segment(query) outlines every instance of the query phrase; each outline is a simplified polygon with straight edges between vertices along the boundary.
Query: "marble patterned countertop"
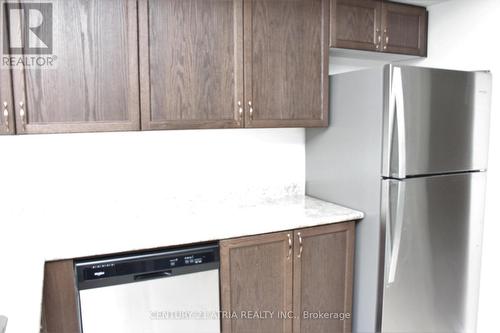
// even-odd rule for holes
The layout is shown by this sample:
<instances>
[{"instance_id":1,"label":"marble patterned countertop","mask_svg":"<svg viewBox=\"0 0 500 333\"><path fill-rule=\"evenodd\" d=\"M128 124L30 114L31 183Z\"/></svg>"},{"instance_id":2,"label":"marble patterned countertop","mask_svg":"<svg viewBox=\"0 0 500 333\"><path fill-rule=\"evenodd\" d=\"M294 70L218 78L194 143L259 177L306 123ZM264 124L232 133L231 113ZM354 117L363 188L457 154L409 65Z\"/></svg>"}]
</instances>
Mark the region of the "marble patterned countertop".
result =
<instances>
[{"instance_id":1,"label":"marble patterned countertop","mask_svg":"<svg viewBox=\"0 0 500 333\"><path fill-rule=\"evenodd\" d=\"M203 201L194 199L187 202L164 201L160 203L152 203L150 209L138 211L126 209L119 214L134 214L132 218L120 220L119 216L111 220L105 215L99 221L83 212L73 216L73 224L67 224L64 216L42 217L45 222L40 228L24 229L22 225L16 225L15 229L7 230L7 234L14 239L22 239L26 232L38 233L38 237L30 237L41 240L36 244L31 244L32 252L18 251L24 255L0 257L3 268L10 266L15 275L2 274L0 278L0 314L5 315L10 319L6 332L37 332L40 321L40 308L42 293L44 261L84 257L202 242L295 229L362 219L363 213L331 203L299 194L280 197L271 197L255 200L247 200L241 197L220 201ZM12 242L11 253L16 253L16 246L26 246L21 242Z\"/></svg>"}]
</instances>

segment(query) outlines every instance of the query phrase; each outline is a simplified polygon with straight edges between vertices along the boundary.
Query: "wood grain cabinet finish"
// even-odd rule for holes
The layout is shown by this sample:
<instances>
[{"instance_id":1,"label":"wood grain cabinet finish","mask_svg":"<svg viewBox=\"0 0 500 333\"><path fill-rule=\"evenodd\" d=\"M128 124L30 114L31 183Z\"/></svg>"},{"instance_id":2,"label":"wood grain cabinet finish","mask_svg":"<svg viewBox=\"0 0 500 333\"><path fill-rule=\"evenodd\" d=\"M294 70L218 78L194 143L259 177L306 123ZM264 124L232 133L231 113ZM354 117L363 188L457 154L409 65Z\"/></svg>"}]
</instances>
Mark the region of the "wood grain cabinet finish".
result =
<instances>
[{"instance_id":1,"label":"wood grain cabinet finish","mask_svg":"<svg viewBox=\"0 0 500 333\"><path fill-rule=\"evenodd\" d=\"M137 40L137 5L135 0L51 0L53 11L53 53L56 58L51 68L36 69L26 68L13 70L17 133L44 133L140 130Z\"/></svg>"},{"instance_id":2,"label":"wood grain cabinet finish","mask_svg":"<svg viewBox=\"0 0 500 333\"><path fill-rule=\"evenodd\" d=\"M40 333L80 333L80 327L78 315L77 291L76 286L73 262L72 260L63 260L65 261L47 262L45 266L43 290L42 316Z\"/></svg>"},{"instance_id":3,"label":"wood grain cabinet finish","mask_svg":"<svg viewBox=\"0 0 500 333\"><path fill-rule=\"evenodd\" d=\"M0 70L0 135L7 134L15 134L14 113L13 102L12 97L12 91L11 70L7 68L1 67ZM0 22L0 36L7 37L7 20L2 18Z\"/></svg>"},{"instance_id":4,"label":"wood grain cabinet finish","mask_svg":"<svg viewBox=\"0 0 500 333\"><path fill-rule=\"evenodd\" d=\"M37 69L20 67L12 72L12 92L6 92L9 80L2 71L2 96L14 96L8 104L11 110L9 123L18 134L166 129L262 127L322 127L328 125L328 48L330 11L329 0L52 0L53 66ZM20 23L15 30L22 31L19 17L10 21ZM5 123L3 116L0 127Z\"/></svg>"},{"instance_id":5,"label":"wood grain cabinet finish","mask_svg":"<svg viewBox=\"0 0 500 333\"><path fill-rule=\"evenodd\" d=\"M0 71L0 135L15 134L14 113L13 101L12 96L12 87L11 74L10 70L1 68Z\"/></svg>"},{"instance_id":6,"label":"wood grain cabinet finish","mask_svg":"<svg viewBox=\"0 0 500 333\"><path fill-rule=\"evenodd\" d=\"M328 66L329 0L244 0L245 84L246 127L322 127L328 125Z\"/></svg>"},{"instance_id":7,"label":"wood grain cabinet finish","mask_svg":"<svg viewBox=\"0 0 500 333\"><path fill-rule=\"evenodd\" d=\"M328 121L328 41L329 11L328 0L139 0L142 129L226 128L237 127L305 127L326 126Z\"/></svg>"},{"instance_id":8,"label":"wood grain cabinet finish","mask_svg":"<svg viewBox=\"0 0 500 333\"><path fill-rule=\"evenodd\" d=\"M140 21L140 41L142 129L230 128L243 126L243 46L242 23L243 19L242 0L139 0Z\"/></svg>"},{"instance_id":9,"label":"wood grain cabinet finish","mask_svg":"<svg viewBox=\"0 0 500 333\"><path fill-rule=\"evenodd\" d=\"M266 333L270 332L301 333L351 333L353 278L354 242L355 221L310 228L294 231L221 241L221 266L222 310L229 314L236 314L237 318L223 318L223 333ZM274 319L241 319L241 311L266 311L274 311ZM278 319L278 311L292 311L293 317L286 319ZM313 316L319 313L332 314L332 319L318 319ZM334 318L335 314L345 317Z\"/></svg>"},{"instance_id":10,"label":"wood grain cabinet finish","mask_svg":"<svg viewBox=\"0 0 500 333\"><path fill-rule=\"evenodd\" d=\"M293 332L302 333L347 333L351 331L354 245L355 222L349 222L294 231L294 312L295 316ZM323 313L345 315L349 314L349 317L325 319L320 319L312 317L318 313Z\"/></svg>"},{"instance_id":11,"label":"wood grain cabinet finish","mask_svg":"<svg viewBox=\"0 0 500 333\"><path fill-rule=\"evenodd\" d=\"M331 0L331 14L330 47L377 51L380 47L380 40L381 18L382 2L375 0Z\"/></svg>"},{"instance_id":12,"label":"wood grain cabinet finish","mask_svg":"<svg viewBox=\"0 0 500 333\"><path fill-rule=\"evenodd\" d=\"M331 0L330 47L343 48L421 56L427 56L427 23L428 17L426 8L377 0Z\"/></svg>"},{"instance_id":13,"label":"wood grain cabinet finish","mask_svg":"<svg viewBox=\"0 0 500 333\"><path fill-rule=\"evenodd\" d=\"M423 56L427 56L427 25L428 17L426 8L383 2L382 16L383 38L383 48L385 52L405 54Z\"/></svg>"},{"instance_id":14,"label":"wood grain cabinet finish","mask_svg":"<svg viewBox=\"0 0 500 333\"><path fill-rule=\"evenodd\" d=\"M293 232L285 232L237 239L221 241L220 245L221 257L221 273L222 307L223 313L236 313L239 318L222 318L223 333L292 333L292 321L276 317L278 312L292 312L292 267L293 263L291 243ZM247 311L274 311L274 318L246 319L242 318L241 313Z\"/></svg>"}]
</instances>

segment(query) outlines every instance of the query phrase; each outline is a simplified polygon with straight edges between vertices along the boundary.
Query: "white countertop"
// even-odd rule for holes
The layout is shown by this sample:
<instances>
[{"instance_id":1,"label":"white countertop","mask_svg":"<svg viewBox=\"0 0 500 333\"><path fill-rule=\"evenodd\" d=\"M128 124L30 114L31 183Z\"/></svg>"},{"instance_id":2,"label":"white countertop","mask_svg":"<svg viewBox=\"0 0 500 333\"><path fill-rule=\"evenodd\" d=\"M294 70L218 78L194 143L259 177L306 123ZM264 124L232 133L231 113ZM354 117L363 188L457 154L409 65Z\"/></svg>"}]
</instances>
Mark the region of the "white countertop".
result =
<instances>
[{"instance_id":1,"label":"white countertop","mask_svg":"<svg viewBox=\"0 0 500 333\"><path fill-rule=\"evenodd\" d=\"M91 248L83 249L76 246L72 252L66 251L66 255L59 254L52 254L51 259L62 259L126 251L210 241L307 227L362 219L363 213L331 203L306 196L290 196L276 199L267 199L259 202L245 203L211 202L188 204L179 204L167 208L166 216L163 221L145 220L140 226L123 225L122 228L134 228L134 239L125 239L120 243L108 244L99 242Z\"/></svg>"},{"instance_id":2,"label":"white countertop","mask_svg":"<svg viewBox=\"0 0 500 333\"><path fill-rule=\"evenodd\" d=\"M44 261L90 256L217 240L314 226L363 219L363 213L331 203L301 195L294 195L243 203L242 197L218 202L210 201L201 202L194 199L189 202L162 201L152 203L150 209L139 212L132 207L123 208L115 217L104 216L98 221L88 212L75 212L74 216L68 217L47 215L47 212L39 211L44 223L37 227L30 226L30 230L20 223L13 223L1 236L0 252L8 248L8 254L0 254L0 313L9 317L7 332L38 332L39 327ZM125 222L120 218L120 214L134 214ZM21 250L25 246L30 246L31 251ZM67 223L69 217L73 223Z\"/></svg>"}]
</instances>

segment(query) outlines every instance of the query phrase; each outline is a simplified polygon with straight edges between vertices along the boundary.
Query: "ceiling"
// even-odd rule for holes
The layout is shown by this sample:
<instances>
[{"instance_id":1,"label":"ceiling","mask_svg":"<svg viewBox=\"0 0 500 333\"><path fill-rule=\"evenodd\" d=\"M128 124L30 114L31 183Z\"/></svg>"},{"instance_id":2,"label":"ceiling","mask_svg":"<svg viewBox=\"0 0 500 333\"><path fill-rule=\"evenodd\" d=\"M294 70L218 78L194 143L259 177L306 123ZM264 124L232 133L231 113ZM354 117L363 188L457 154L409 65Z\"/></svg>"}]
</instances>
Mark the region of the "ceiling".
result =
<instances>
[{"instance_id":1,"label":"ceiling","mask_svg":"<svg viewBox=\"0 0 500 333\"><path fill-rule=\"evenodd\" d=\"M392 1L400 3L403 3L417 5L427 7L440 3L447 1L451 1L449 0L392 0Z\"/></svg>"}]
</instances>

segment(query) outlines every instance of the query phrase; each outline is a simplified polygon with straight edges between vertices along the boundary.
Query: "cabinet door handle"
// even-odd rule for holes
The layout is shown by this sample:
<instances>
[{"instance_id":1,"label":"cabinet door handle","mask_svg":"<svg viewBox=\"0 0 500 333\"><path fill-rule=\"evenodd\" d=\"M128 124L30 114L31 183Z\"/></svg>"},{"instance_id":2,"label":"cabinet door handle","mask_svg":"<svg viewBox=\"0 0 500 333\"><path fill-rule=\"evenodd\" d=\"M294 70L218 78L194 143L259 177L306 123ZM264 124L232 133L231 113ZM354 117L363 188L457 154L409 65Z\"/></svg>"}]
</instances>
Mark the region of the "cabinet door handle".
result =
<instances>
[{"instance_id":1,"label":"cabinet door handle","mask_svg":"<svg viewBox=\"0 0 500 333\"><path fill-rule=\"evenodd\" d=\"M254 110L252 105L252 101L249 101L248 104L250 108L249 111L250 119L253 120L253 116Z\"/></svg>"},{"instance_id":2,"label":"cabinet door handle","mask_svg":"<svg viewBox=\"0 0 500 333\"><path fill-rule=\"evenodd\" d=\"M389 37L387 31L387 29L384 29L385 40L385 44L383 48L385 50L387 50L387 46L389 43Z\"/></svg>"},{"instance_id":3,"label":"cabinet door handle","mask_svg":"<svg viewBox=\"0 0 500 333\"><path fill-rule=\"evenodd\" d=\"M296 257L300 259L302 255L303 251L303 240L300 232L298 232L299 248L299 253Z\"/></svg>"},{"instance_id":4,"label":"cabinet door handle","mask_svg":"<svg viewBox=\"0 0 500 333\"><path fill-rule=\"evenodd\" d=\"M21 101L19 104L20 108L19 114L20 116L24 132L26 129L26 115L24 107L24 102Z\"/></svg>"},{"instance_id":5,"label":"cabinet door handle","mask_svg":"<svg viewBox=\"0 0 500 333\"><path fill-rule=\"evenodd\" d=\"M376 30L377 36L377 40L376 49L379 49L380 47L381 42L382 38L380 32L380 30L378 29Z\"/></svg>"},{"instance_id":6,"label":"cabinet door handle","mask_svg":"<svg viewBox=\"0 0 500 333\"><path fill-rule=\"evenodd\" d=\"M9 132L10 131L9 118L8 103L6 102L3 103L4 111L3 109L4 125L5 127L7 132Z\"/></svg>"},{"instance_id":7,"label":"cabinet door handle","mask_svg":"<svg viewBox=\"0 0 500 333\"><path fill-rule=\"evenodd\" d=\"M239 101L237 102L238 108L238 112L240 119L243 117L243 109L241 101Z\"/></svg>"},{"instance_id":8,"label":"cabinet door handle","mask_svg":"<svg viewBox=\"0 0 500 333\"><path fill-rule=\"evenodd\" d=\"M291 234L286 235L288 236L288 254L287 259L290 259L292 254L293 247Z\"/></svg>"}]
</instances>

